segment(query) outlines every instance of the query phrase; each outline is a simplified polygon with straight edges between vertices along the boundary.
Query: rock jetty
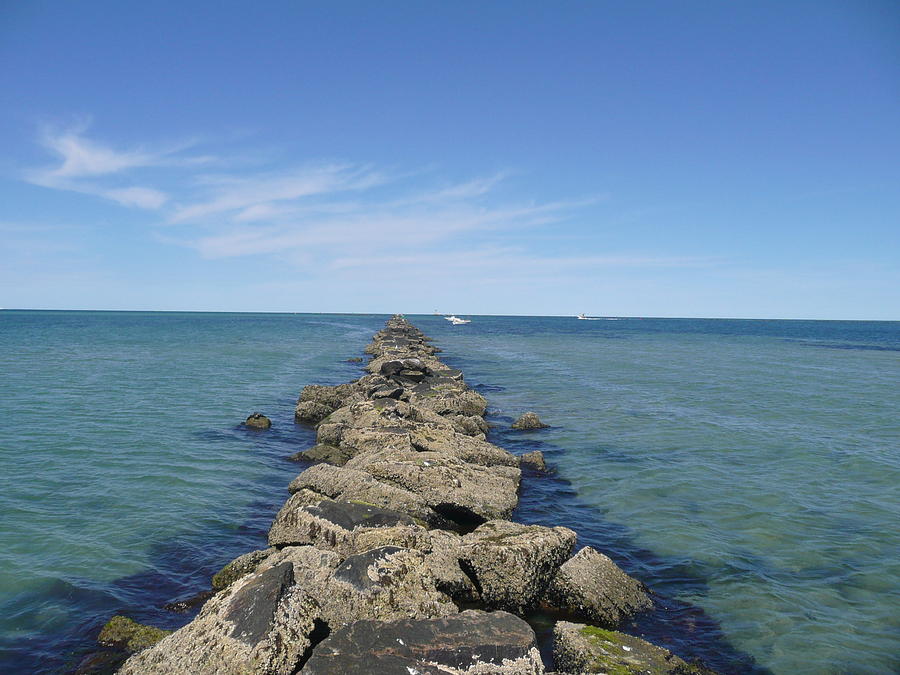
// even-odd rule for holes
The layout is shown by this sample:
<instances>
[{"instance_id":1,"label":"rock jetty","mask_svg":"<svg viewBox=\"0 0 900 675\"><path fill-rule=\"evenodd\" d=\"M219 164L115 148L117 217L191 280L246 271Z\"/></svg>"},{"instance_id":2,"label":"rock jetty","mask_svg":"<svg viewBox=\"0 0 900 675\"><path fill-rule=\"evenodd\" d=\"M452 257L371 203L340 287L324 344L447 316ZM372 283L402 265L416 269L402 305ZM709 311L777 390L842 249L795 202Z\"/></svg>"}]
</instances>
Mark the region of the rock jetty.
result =
<instances>
[{"instance_id":1,"label":"rock jetty","mask_svg":"<svg viewBox=\"0 0 900 675\"><path fill-rule=\"evenodd\" d=\"M669 672L686 664L668 652L613 630L653 605L645 587L592 547L577 549L577 533L570 528L518 524L509 519L518 502L522 466L544 468L543 458L534 454L522 458L486 441L486 399L466 385L462 373L442 363L430 339L399 315L391 318L364 351L372 357L359 380L336 386L308 385L300 394L295 413L297 422L316 426L317 444L292 458L311 463L288 487L289 497L275 517L268 535L268 548L241 555L212 579L214 594L192 622L129 658L118 672L127 675L183 673L210 674L468 674L538 675L547 672L538 650L535 634L524 618L537 607L583 624L560 621L555 632L558 664L575 672L608 672L613 663L622 673ZM615 649L628 653L629 659L616 658Z\"/></svg>"}]
</instances>

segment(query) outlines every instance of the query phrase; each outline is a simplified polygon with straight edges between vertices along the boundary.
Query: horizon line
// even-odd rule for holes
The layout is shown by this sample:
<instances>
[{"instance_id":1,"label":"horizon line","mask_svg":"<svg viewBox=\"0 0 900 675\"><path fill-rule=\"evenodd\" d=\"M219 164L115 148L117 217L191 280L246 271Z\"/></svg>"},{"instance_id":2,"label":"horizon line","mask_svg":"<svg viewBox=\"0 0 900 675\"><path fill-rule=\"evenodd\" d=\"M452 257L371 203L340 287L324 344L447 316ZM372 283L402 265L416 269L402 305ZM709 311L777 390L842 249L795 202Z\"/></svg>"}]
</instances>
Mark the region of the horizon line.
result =
<instances>
[{"instance_id":1,"label":"horizon line","mask_svg":"<svg viewBox=\"0 0 900 675\"><path fill-rule=\"evenodd\" d=\"M392 316L397 313L406 316L447 316L451 313L419 312L379 312L335 311L325 312L307 311L211 310L155 309L100 309L68 308L64 309L54 308L10 308L0 307L0 311L33 312L104 312L109 313L212 314L261 314L284 315L340 315L363 316ZM671 316L649 315L606 315L588 317L602 319L703 320L756 321L830 321L898 323L900 319L817 318L799 317L748 317L726 316ZM461 313L466 316L479 317L539 318L577 318L577 314L487 314Z\"/></svg>"}]
</instances>

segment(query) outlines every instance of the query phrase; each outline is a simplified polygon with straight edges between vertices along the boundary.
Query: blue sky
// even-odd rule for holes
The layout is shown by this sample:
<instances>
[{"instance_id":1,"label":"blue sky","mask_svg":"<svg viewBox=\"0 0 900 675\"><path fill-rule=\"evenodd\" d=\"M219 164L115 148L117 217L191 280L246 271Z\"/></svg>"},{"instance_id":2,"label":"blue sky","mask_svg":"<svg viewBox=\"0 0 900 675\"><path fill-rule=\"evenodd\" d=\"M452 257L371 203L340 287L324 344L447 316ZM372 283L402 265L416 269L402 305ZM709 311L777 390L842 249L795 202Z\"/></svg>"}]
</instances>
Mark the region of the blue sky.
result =
<instances>
[{"instance_id":1,"label":"blue sky","mask_svg":"<svg viewBox=\"0 0 900 675\"><path fill-rule=\"evenodd\" d=\"M0 3L0 297L0 308L37 308L460 313L797 318L900 319L900 4L894 1L692 2L231 2L77 3L34 1Z\"/></svg>"}]
</instances>

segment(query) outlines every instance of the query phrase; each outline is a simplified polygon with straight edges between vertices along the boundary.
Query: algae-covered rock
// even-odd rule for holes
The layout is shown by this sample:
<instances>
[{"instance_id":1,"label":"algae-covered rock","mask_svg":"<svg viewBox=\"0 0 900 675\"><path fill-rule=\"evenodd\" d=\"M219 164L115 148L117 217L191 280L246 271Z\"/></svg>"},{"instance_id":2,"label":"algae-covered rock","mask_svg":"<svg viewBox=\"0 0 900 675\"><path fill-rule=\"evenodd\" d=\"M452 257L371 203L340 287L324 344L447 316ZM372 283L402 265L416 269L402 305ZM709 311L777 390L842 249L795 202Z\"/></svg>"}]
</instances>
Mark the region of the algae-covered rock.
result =
<instances>
[{"instance_id":1,"label":"algae-covered rock","mask_svg":"<svg viewBox=\"0 0 900 675\"><path fill-rule=\"evenodd\" d=\"M121 648L129 652L138 652L154 645L172 632L135 622L131 619L121 615L115 615L103 627L98 637L98 642L105 646Z\"/></svg>"},{"instance_id":2,"label":"algae-covered rock","mask_svg":"<svg viewBox=\"0 0 900 675\"><path fill-rule=\"evenodd\" d=\"M537 471L543 472L547 472L548 470L543 453L537 450L525 453L518 457L521 466L527 466Z\"/></svg>"},{"instance_id":3,"label":"algae-covered rock","mask_svg":"<svg viewBox=\"0 0 900 675\"><path fill-rule=\"evenodd\" d=\"M627 634L583 624L559 621L554 628L554 659L558 670L569 673L605 673L611 675L715 675L715 673L701 665L689 664L668 650Z\"/></svg>"},{"instance_id":4,"label":"algae-covered rock","mask_svg":"<svg viewBox=\"0 0 900 675\"><path fill-rule=\"evenodd\" d=\"M298 452L287 458L293 461L322 462L338 466L345 464L356 452L349 448L319 443L307 450Z\"/></svg>"},{"instance_id":5,"label":"algae-covered rock","mask_svg":"<svg viewBox=\"0 0 900 675\"><path fill-rule=\"evenodd\" d=\"M228 563L217 573L212 577L211 584L212 588L217 591L225 589L235 581L241 577L254 571L263 560L276 551L273 547L268 549L252 551L242 555Z\"/></svg>"},{"instance_id":6,"label":"algae-covered rock","mask_svg":"<svg viewBox=\"0 0 900 675\"><path fill-rule=\"evenodd\" d=\"M527 412L522 415L512 424L512 428L523 430L545 428L549 426L542 422L536 413L531 412Z\"/></svg>"},{"instance_id":7,"label":"algae-covered rock","mask_svg":"<svg viewBox=\"0 0 900 675\"><path fill-rule=\"evenodd\" d=\"M272 424L270 419L264 415L258 412L255 412L246 419L245 424L247 427L261 430L270 428Z\"/></svg>"},{"instance_id":8,"label":"algae-covered rock","mask_svg":"<svg viewBox=\"0 0 900 675\"><path fill-rule=\"evenodd\" d=\"M547 588L545 600L551 605L605 626L613 628L637 613L652 608L652 603L643 584L625 573L610 558L590 547L585 547L560 567Z\"/></svg>"}]
</instances>

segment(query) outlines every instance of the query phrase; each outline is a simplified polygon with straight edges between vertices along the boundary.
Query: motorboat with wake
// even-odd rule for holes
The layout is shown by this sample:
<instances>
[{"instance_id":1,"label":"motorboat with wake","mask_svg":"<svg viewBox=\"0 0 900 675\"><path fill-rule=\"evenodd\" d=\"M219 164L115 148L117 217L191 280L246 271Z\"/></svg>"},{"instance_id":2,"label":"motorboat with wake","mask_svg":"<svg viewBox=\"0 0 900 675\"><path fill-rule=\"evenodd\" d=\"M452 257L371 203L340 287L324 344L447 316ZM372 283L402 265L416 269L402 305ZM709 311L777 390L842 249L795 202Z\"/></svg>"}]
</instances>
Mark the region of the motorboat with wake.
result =
<instances>
[{"instance_id":1,"label":"motorboat with wake","mask_svg":"<svg viewBox=\"0 0 900 675\"><path fill-rule=\"evenodd\" d=\"M449 316L443 317L452 324L455 325L459 325L471 323L471 320L468 320L457 317L454 315Z\"/></svg>"}]
</instances>

